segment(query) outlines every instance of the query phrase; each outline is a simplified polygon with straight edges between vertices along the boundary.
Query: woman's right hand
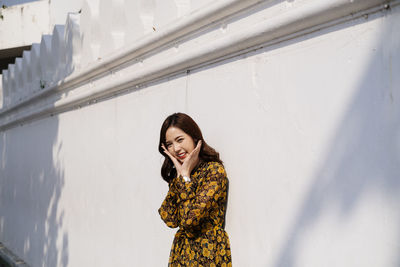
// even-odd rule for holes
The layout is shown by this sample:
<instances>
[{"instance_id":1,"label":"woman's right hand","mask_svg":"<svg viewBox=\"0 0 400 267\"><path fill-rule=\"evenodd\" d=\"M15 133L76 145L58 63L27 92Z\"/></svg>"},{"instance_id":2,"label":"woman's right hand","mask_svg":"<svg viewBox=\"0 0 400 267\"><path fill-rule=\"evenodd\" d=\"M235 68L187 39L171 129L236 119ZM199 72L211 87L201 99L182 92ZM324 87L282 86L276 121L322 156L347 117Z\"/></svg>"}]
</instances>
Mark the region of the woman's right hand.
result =
<instances>
[{"instance_id":1,"label":"woman's right hand","mask_svg":"<svg viewBox=\"0 0 400 267\"><path fill-rule=\"evenodd\" d=\"M182 164L168 151L164 145L165 144L160 145L162 146L164 152L172 161L175 166L178 175L181 175Z\"/></svg>"}]
</instances>

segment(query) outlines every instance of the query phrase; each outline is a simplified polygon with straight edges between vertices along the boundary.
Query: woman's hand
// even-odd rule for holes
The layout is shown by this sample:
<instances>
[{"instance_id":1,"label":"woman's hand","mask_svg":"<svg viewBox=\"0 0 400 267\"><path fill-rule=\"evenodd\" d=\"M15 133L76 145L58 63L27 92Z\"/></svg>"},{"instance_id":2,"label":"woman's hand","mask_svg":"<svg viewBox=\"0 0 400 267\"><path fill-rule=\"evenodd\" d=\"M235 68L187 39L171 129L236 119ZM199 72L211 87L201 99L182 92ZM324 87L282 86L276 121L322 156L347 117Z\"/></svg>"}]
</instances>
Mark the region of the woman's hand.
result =
<instances>
[{"instance_id":1,"label":"woman's hand","mask_svg":"<svg viewBox=\"0 0 400 267\"><path fill-rule=\"evenodd\" d=\"M196 146L191 153L189 153L187 157L184 160L182 164L165 148L164 144L161 145L163 149L165 154L167 154L174 164L178 175L187 176L189 177L191 172L196 165L198 164L199 158L198 156L201 148L202 141L200 140L199 140Z\"/></svg>"},{"instance_id":2,"label":"woman's hand","mask_svg":"<svg viewBox=\"0 0 400 267\"><path fill-rule=\"evenodd\" d=\"M202 142L203 141L199 140L196 146L193 150L184 160L181 167L181 170L180 174L184 176L190 177L190 174L191 172L198 163L199 161L199 157L198 157L201 147Z\"/></svg>"}]
</instances>

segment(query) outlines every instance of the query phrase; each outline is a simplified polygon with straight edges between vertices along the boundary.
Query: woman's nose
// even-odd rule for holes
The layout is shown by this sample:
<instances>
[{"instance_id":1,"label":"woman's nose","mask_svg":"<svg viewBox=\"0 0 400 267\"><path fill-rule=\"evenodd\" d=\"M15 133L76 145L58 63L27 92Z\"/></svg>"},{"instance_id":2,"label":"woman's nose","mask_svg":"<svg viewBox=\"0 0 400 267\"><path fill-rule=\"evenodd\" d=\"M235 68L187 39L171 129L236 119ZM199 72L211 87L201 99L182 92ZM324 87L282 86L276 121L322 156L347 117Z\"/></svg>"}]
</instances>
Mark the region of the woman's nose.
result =
<instances>
[{"instance_id":1,"label":"woman's nose","mask_svg":"<svg viewBox=\"0 0 400 267\"><path fill-rule=\"evenodd\" d=\"M174 144L173 147L175 152L179 152L180 148L180 145L178 144Z\"/></svg>"}]
</instances>

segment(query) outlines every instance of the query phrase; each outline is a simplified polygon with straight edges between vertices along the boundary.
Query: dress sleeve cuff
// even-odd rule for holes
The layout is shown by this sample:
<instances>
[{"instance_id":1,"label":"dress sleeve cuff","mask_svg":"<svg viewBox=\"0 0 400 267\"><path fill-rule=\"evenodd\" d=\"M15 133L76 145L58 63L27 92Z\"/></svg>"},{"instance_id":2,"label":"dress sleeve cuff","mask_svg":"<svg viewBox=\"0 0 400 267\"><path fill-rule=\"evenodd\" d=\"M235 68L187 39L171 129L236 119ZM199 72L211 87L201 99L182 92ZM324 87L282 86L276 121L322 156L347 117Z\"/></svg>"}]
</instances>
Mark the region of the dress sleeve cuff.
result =
<instances>
[{"instance_id":1,"label":"dress sleeve cuff","mask_svg":"<svg viewBox=\"0 0 400 267\"><path fill-rule=\"evenodd\" d=\"M195 196L195 191L196 185L194 181L186 182L184 180L181 174L180 176L176 177L174 182L172 185L177 194L181 199L182 200L184 200L192 198Z\"/></svg>"}]
</instances>

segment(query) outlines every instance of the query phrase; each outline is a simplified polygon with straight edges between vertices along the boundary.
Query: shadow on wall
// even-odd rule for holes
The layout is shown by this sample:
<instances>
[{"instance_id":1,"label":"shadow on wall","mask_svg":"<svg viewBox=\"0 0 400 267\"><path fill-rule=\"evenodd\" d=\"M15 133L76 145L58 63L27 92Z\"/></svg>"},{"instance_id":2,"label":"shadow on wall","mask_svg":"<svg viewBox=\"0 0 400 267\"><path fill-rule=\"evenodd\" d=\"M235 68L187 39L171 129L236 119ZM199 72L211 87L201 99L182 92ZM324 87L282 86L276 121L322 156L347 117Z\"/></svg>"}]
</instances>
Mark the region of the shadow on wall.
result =
<instances>
[{"instance_id":1,"label":"shadow on wall","mask_svg":"<svg viewBox=\"0 0 400 267\"><path fill-rule=\"evenodd\" d=\"M58 204L64 183L64 175L58 159L58 153L62 147L55 147L58 130L58 117L52 117L0 132L0 236L0 241L31 266L68 266L68 235L63 229L63 211L59 210Z\"/></svg>"},{"instance_id":2,"label":"shadow on wall","mask_svg":"<svg viewBox=\"0 0 400 267\"><path fill-rule=\"evenodd\" d=\"M312 183L304 201L300 207L299 212L289 230L274 266L279 267L289 267L302 266L299 258L304 250L303 243L304 239L316 226L322 218L335 209L339 216L338 221L345 224L349 220L353 220L359 206L366 205L365 201L372 196L379 196L368 201L373 210L387 207L388 202L392 211L400 207L399 201L400 191L400 105L400 80L394 72L400 70L400 36L394 26L399 22L400 7L395 7L386 18L383 14L384 27L375 51L371 51L372 57L361 80L357 91L336 133L332 139L332 143L322 164L316 172ZM358 258L365 253L379 253L380 251L395 250L400 243L400 214L396 213L384 218L376 218L380 223L379 229L373 228L377 235L371 234L372 238L361 236L365 228L371 223L367 221L360 224L351 225L350 233L355 235L359 242L365 242L361 248L348 243L341 244L343 250L337 257L344 256L342 252L348 250L349 259L342 259L351 266L352 257ZM395 242L386 244L386 248L377 249L377 244L373 245L376 237L395 235ZM318 240L309 240L317 250L320 245L331 250L331 255L336 253L336 240L324 240L325 244L318 243ZM391 266L400 266L400 257L397 251L395 258L388 261ZM385 229L387 225L395 225L397 233L393 233L393 228ZM325 232L326 236L335 238L333 234ZM325 257L317 253L314 253L314 257ZM381 214L372 214L373 217ZM365 248L369 251L360 251Z\"/></svg>"}]
</instances>

